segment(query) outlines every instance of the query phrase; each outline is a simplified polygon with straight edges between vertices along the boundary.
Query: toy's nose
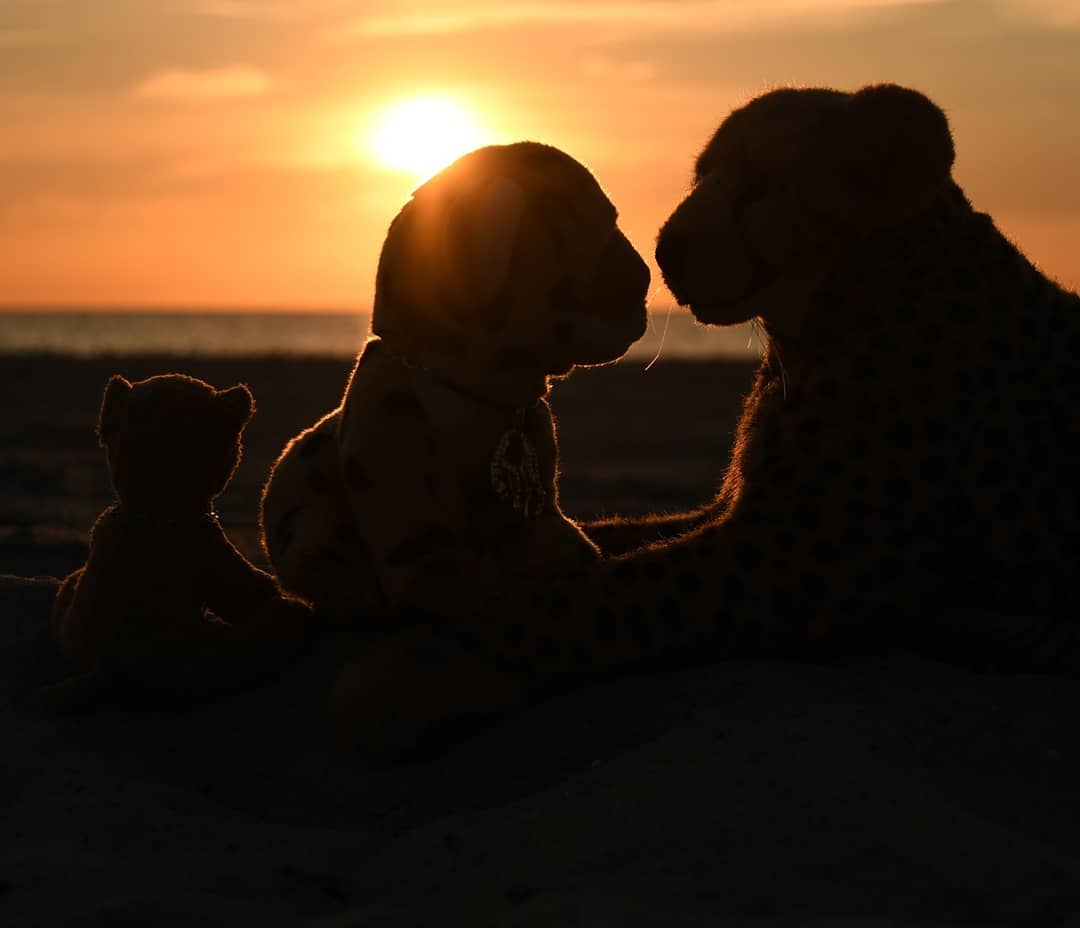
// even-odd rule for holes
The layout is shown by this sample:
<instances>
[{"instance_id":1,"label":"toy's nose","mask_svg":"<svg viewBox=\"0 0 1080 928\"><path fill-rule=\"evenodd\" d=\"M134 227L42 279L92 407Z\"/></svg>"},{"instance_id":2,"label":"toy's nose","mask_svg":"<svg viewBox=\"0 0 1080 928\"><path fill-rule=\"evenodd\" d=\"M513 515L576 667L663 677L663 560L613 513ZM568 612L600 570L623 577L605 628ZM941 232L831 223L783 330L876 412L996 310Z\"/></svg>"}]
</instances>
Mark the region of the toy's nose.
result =
<instances>
[{"instance_id":1,"label":"toy's nose","mask_svg":"<svg viewBox=\"0 0 1080 928\"><path fill-rule=\"evenodd\" d=\"M655 252L655 257L667 283L674 290L684 269L689 249L687 241L680 235L673 233L663 233L658 240Z\"/></svg>"}]
</instances>

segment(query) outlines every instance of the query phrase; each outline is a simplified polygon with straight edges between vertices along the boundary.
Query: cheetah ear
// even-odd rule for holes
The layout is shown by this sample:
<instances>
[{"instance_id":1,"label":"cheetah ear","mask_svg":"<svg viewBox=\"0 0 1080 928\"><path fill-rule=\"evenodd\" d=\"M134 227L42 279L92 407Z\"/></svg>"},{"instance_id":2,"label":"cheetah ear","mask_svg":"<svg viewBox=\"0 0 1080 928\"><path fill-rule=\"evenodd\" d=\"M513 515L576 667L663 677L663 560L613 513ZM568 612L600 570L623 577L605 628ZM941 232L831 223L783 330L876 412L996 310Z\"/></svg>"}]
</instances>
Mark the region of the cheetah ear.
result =
<instances>
[{"instance_id":1,"label":"cheetah ear","mask_svg":"<svg viewBox=\"0 0 1080 928\"><path fill-rule=\"evenodd\" d=\"M892 84L867 86L846 98L829 130L820 140L822 150L810 153L811 160L818 160L817 170L833 178L821 185L833 199L832 209L867 231L889 224L924 207L948 179L954 159L954 148L947 119L941 109L919 92Z\"/></svg>"},{"instance_id":2,"label":"cheetah ear","mask_svg":"<svg viewBox=\"0 0 1080 928\"><path fill-rule=\"evenodd\" d=\"M518 232L525 209L526 197L520 184L508 177L496 176L483 179L479 184L458 194L448 208L446 220L446 238L453 262L451 272L457 279L459 295L470 302L483 304L492 300L503 290L509 271Z\"/></svg>"},{"instance_id":3,"label":"cheetah ear","mask_svg":"<svg viewBox=\"0 0 1080 928\"><path fill-rule=\"evenodd\" d=\"M866 87L856 93L849 102L851 122L862 139L862 151L869 154L880 166L882 183L877 193L902 202L912 196L924 198L927 191L936 191L949 177L955 154L948 121L943 111L920 92L895 85L885 84Z\"/></svg>"},{"instance_id":4,"label":"cheetah ear","mask_svg":"<svg viewBox=\"0 0 1080 928\"><path fill-rule=\"evenodd\" d=\"M214 400L222 421L233 434L240 435L254 413L254 399L248 387L243 384L238 384L225 390L216 392Z\"/></svg>"},{"instance_id":5,"label":"cheetah ear","mask_svg":"<svg viewBox=\"0 0 1080 928\"><path fill-rule=\"evenodd\" d=\"M121 427L127 412L128 402L132 388L132 383L122 376L117 374L109 379L104 392L98 420L97 433L100 445L104 446L114 437Z\"/></svg>"}]
</instances>

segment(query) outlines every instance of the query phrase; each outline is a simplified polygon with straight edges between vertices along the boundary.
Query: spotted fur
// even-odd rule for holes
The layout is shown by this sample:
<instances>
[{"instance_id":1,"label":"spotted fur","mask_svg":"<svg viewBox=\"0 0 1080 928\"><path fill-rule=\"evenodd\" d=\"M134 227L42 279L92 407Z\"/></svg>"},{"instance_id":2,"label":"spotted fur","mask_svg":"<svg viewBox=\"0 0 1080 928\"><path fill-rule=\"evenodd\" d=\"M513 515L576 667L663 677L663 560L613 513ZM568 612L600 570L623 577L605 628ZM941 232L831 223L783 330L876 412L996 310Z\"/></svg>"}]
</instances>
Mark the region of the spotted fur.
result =
<instances>
[{"instance_id":1,"label":"spotted fur","mask_svg":"<svg viewBox=\"0 0 1080 928\"><path fill-rule=\"evenodd\" d=\"M944 113L918 92L884 84L849 94L831 90L779 90L755 99L726 118L697 161L693 188L659 232L656 258L673 293L705 323L726 324L757 318L766 340L765 356L744 406L731 462L715 501L683 517L607 523L590 529L602 549L626 553L507 598L497 617L480 611L456 624L454 644L463 662L481 656L520 686L497 709L513 704L525 690L637 664L702 657L817 655L887 643L920 649L940 657L1012 668L1075 672L1080 666L1075 562L1080 543L1077 424L1080 395L1080 298L1047 279L966 197L950 176L954 148ZM353 741L375 752L396 747L380 726L404 705L409 737L423 741L427 727L456 717L444 671L427 677L404 643L385 643L353 664L350 698L367 709L354 715ZM410 680L408 701L388 679L403 676Z\"/></svg>"},{"instance_id":2,"label":"spotted fur","mask_svg":"<svg viewBox=\"0 0 1080 928\"><path fill-rule=\"evenodd\" d=\"M427 614L453 612L514 573L562 569L595 559L596 548L558 506L556 437L546 396L551 376L566 375L574 365L614 361L644 332L648 269L616 224L616 212L589 171L559 150L534 143L486 147L464 157L418 189L390 226L378 269L371 338L357 360L340 406L288 444L274 468L263 496L262 521L265 547L283 586L327 610L374 627L406 607Z\"/></svg>"}]
</instances>

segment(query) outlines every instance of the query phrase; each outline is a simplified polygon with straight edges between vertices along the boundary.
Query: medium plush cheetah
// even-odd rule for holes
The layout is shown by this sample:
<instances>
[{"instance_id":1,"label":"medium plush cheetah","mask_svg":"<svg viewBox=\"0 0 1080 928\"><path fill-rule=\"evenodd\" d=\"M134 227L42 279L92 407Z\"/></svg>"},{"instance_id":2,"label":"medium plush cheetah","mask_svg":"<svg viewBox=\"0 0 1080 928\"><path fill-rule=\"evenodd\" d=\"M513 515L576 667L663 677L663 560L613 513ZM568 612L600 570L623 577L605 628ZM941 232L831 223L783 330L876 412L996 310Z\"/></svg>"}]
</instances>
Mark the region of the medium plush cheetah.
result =
<instances>
[{"instance_id":1,"label":"medium plush cheetah","mask_svg":"<svg viewBox=\"0 0 1080 928\"><path fill-rule=\"evenodd\" d=\"M658 235L657 260L673 293L705 323L728 324L756 318L767 338L765 356L741 416L732 461L714 502L682 517L598 525L590 533L606 551L644 547L507 599L497 617L481 612L457 623L435 671L418 657L417 638L440 633L431 625L361 655L352 665L341 716L352 721L354 740L374 751L398 745L385 735L391 719L421 738L423 724L455 716L445 685L455 663L479 655L525 687L633 664L687 656L804 655L890 641L942 656L1015 668L1074 671L1080 667L1075 564L1080 545L1077 424L1080 395L1080 298L1049 281L968 201L949 175L954 151L945 115L919 92L883 84L848 93L825 89L777 90L755 99L726 118L697 161L693 187Z\"/></svg>"},{"instance_id":2,"label":"medium plush cheetah","mask_svg":"<svg viewBox=\"0 0 1080 928\"><path fill-rule=\"evenodd\" d=\"M64 580L57 594L52 617L52 634L67 662L89 680L136 684L141 690L198 698L201 690L229 682L208 680L212 664L227 676L243 672L234 660L261 641L276 640L290 646L306 638L311 612L302 601L282 596L273 578L247 561L228 540L213 510L213 501L230 479L241 454L240 436L254 410L252 396L243 384L219 392L199 379L171 373L132 383L118 375L110 379L103 396L98 431L118 501L103 512L92 528L87 563ZM72 686L66 691L85 694L89 689Z\"/></svg>"},{"instance_id":3,"label":"medium plush cheetah","mask_svg":"<svg viewBox=\"0 0 1080 928\"><path fill-rule=\"evenodd\" d=\"M357 360L340 407L289 443L272 472L263 497L262 521L266 551L284 587L327 610L376 626L391 606L450 613L498 587L517 570L557 570L596 559L596 548L557 506L555 432L546 398L550 377L565 375L575 365L608 362L620 356L644 331L648 268L616 225L616 211L588 169L557 149L534 142L482 148L458 160L417 190L390 226L378 268L371 337Z\"/></svg>"}]
</instances>

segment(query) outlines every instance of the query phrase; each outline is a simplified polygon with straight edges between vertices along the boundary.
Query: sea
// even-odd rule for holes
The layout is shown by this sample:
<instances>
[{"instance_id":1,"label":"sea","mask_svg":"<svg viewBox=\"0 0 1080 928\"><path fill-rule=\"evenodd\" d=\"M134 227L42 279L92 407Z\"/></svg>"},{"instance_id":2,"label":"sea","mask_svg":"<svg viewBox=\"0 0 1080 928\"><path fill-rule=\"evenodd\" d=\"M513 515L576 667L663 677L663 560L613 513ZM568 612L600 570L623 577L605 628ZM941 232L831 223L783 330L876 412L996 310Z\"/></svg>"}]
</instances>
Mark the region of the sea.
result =
<instances>
[{"instance_id":1,"label":"sea","mask_svg":"<svg viewBox=\"0 0 1080 928\"><path fill-rule=\"evenodd\" d=\"M158 354L184 356L298 356L343 358L355 355L369 332L370 315L364 312L152 311L0 311L0 355L44 353L84 357ZM700 326L685 310L651 312L647 334L631 348L626 358L641 361L721 359L750 360L760 356L760 342L748 325L721 328Z\"/></svg>"}]
</instances>

